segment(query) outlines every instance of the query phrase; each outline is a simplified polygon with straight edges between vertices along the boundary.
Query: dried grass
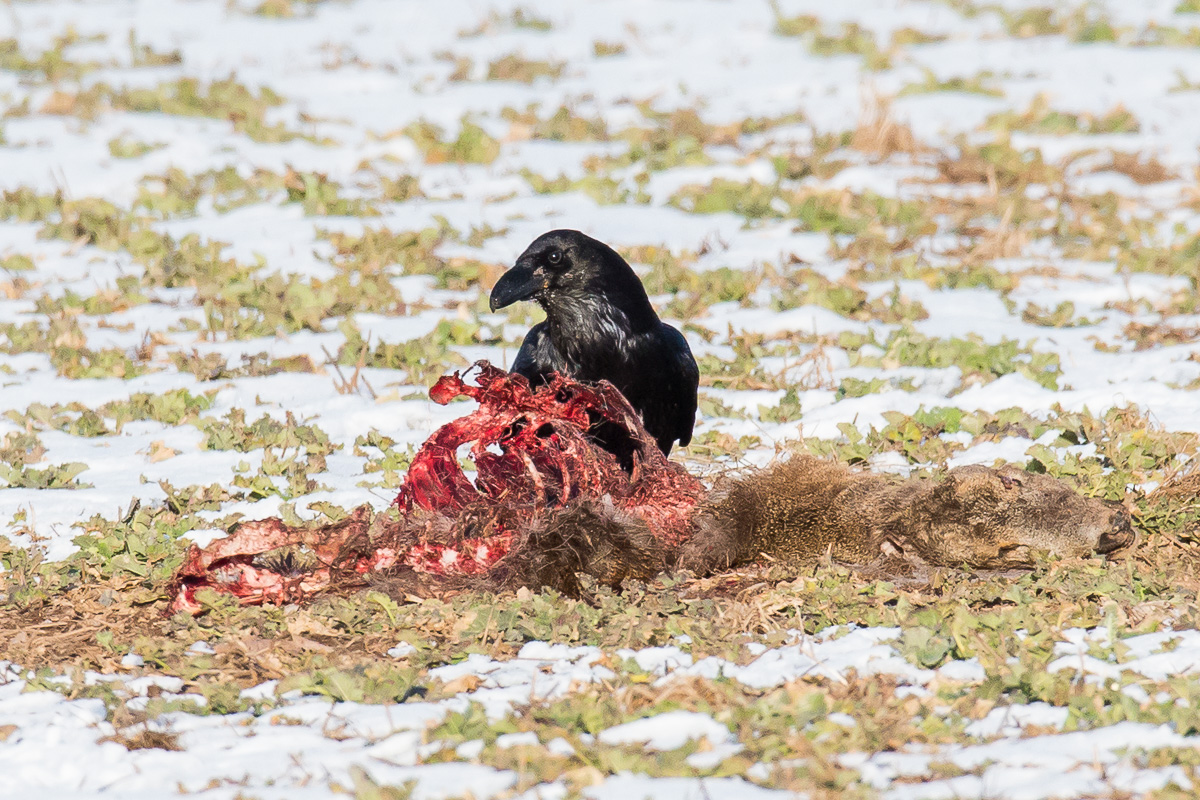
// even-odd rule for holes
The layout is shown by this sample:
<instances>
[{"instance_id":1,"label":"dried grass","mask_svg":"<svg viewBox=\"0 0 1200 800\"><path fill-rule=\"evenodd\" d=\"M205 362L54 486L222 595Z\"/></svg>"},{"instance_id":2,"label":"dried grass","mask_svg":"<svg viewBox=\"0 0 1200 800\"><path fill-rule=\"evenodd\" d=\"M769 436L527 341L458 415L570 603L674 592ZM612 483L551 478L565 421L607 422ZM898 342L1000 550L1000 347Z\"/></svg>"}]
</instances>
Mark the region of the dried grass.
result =
<instances>
[{"instance_id":1,"label":"dried grass","mask_svg":"<svg viewBox=\"0 0 1200 800\"><path fill-rule=\"evenodd\" d=\"M1134 322L1129 322L1123 330L1123 334L1126 339L1134 343L1134 350L1141 351L1163 346L1172 346L1182 344L1189 344L1200 340L1200 327L1176 327L1165 323L1149 324Z\"/></svg>"},{"instance_id":2,"label":"dried grass","mask_svg":"<svg viewBox=\"0 0 1200 800\"><path fill-rule=\"evenodd\" d=\"M878 162L897 154L918 155L926 149L919 143L909 125L896 121L891 112L891 100L868 89L864 94L864 101L857 125L851 139L851 148L870 156Z\"/></svg>"},{"instance_id":3,"label":"dried grass","mask_svg":"<svg viewBox=\"0 0 1200 800\"><path fill-rule=\"evenodd\" d=\"M180 751L184 749L179 743L179 734L171 732L152 730L147 727L142 727L136 730L127 729L119 730L113 735L100 738L97 742L115 742L130 750L156 749L170 751Z\"/></svg>"},{"instance_id":4,"label":"dried grass","mask_svg":"<svg viewBox=\"0 0 1200 800\"><path fill-rule=\"evenodd\" d=\"M1152 155L1113 151L1108 169L1126 175L1140 185L1147 185L1176 179L1178 175Z\"/></svg>"}]
</instances>

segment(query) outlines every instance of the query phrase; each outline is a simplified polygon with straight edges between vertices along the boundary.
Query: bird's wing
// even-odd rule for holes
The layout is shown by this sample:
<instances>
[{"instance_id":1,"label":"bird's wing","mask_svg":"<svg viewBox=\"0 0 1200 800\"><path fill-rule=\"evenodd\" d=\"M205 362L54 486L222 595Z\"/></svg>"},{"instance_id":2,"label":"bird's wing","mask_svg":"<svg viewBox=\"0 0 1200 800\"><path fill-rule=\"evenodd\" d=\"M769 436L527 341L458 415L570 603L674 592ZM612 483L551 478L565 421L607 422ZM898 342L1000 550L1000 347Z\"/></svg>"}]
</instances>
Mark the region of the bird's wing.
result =
<instances>
[{"instance_id":1,"label":"bird's wing","mask_svg":"<svg viewBox=\"0 0 1200 800\"><path fill-rule=\"evenodd\" d=\"M542 322L532 327L527 334L514 360L510 372L525 376L533 386L537 386L547 381L554 372L568 374L567 364L552 343L546 323Z\"/></svg>"},{"instance_id":2,"label":"bird's wing","mask_svg":"<svg viewBox=\"0 0 1200 800\"><path fill-rule=\"evenodd\" d=\"M695 422L699 376L698 366L684 336L672 326L661 323L661 337L665 371L663 376L670 399L664 411L670 438L679 440L680 446L685 446L690 442Z\"/></svg>"}]
</instances>

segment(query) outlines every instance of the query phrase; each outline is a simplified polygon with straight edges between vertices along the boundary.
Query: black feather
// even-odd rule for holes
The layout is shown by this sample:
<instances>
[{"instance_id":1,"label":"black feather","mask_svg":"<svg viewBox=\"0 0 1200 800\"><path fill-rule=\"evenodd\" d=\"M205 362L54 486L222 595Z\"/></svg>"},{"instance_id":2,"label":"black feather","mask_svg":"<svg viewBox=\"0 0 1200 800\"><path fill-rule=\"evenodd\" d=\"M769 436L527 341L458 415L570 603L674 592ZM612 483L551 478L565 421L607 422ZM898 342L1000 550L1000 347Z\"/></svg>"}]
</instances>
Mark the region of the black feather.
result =
<instances>
[{"instance_id":1,"label":"black feather","mask_svg":"<svg viewBox=\"0 0 1200 800\"><path fill-rule=\"evenodd\" d=\"M536 300L548 317L528 332L510 371L526 376L536 385L546 382L555 371L581 381L607 380L616 386L641 415L646 428L666 454L676 441L685 446L691 439L697 405L698 367L683 334L659 320L637 275L621 256L605 244L574 230L556 230L539 236L492 288L491 305L493 311L520 300Z\"/></svg>"}]
</instances>

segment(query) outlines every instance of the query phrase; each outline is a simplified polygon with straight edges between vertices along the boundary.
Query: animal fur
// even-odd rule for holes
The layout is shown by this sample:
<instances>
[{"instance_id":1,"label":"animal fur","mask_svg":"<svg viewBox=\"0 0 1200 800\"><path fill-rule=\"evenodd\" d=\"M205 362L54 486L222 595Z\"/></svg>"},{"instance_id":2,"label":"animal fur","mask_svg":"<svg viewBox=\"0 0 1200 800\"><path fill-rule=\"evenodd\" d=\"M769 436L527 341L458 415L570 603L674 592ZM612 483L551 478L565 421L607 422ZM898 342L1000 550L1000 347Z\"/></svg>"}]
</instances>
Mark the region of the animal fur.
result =
<instances>
[{"instance_id":1,"label":"animal fur","mask_svg":"<svg viewBox=\"0 0 1200 800\"><path fill-rule=\"evenodd\" d=\"M1135 540L1128 512L1121 506L1083 497L1058 481L1012 468L965 467L950 471L941 481L908 480L851 470L835 462L805 456L722 482L710 492L679 464L668 460L628 402L611 384L586 385L560 377L534 391L523 376L507 374L481 362L474 386L457 374L439 379L429 394L440 403L465 395L480 404L473 412L438 429L415 456L398 495L394 514L376 514L364 505L340 522L290 527L277 518L248 522L206 548L191 547L171 586L172 611L202 612L199 591L210 589L236 596L242 604L299 602L328 590L350 591L370 583L404 597L468 589L552 588L570 595L581 594L580 574L615 587L628 578L645 580L674 565L704 574L764 557L797 567L826 557L888 571L895 562L994 569L1032 566L1036 550L1072 557L1117 551ZM457 453L466 444L477 468L473 482L464 475ZM601 447L590 434L601 425L607 444Z\"/></svg>"},{"instance_id":2,"label":"animal fur","mask_svg":"<svg viewBox=\"0 0 1200 800\"><path fill-rule=\"evenodd\" d=\"M523 539L498 566L505 575L504 587L535 586L550 587L570 596L580 596L582 592L578 579L579 574L589 575L601 584L617 588L627 578L648 581L668 566L668 549L653 534L645 521L614 506L610 499L604 498L598 501L588 501L554 513L527 528Z\"/></svg>"},{"instance_id":3,"label":"animal fur","mask_svg":"<svg viewBox=\"0 0 1200 800\"><path fill-rule=\"evenodd\" d=\"M718 484L694 517L694 535L681 551L679 565L701 573L730 567L762 556L791 565L811 564L826 556L843 563L866 564L885 554L902 554L931 565L994 569L1030 567L1038 550L1068 557L1111 553L1131 545L1135 537L1128 512L1122 505L1084 497L1058 480L1009 467L966 466L949 471L940 481L924 479L900 480L883 475L853 471L836 462L804 456Z\"/></svg>"}]
</instances>

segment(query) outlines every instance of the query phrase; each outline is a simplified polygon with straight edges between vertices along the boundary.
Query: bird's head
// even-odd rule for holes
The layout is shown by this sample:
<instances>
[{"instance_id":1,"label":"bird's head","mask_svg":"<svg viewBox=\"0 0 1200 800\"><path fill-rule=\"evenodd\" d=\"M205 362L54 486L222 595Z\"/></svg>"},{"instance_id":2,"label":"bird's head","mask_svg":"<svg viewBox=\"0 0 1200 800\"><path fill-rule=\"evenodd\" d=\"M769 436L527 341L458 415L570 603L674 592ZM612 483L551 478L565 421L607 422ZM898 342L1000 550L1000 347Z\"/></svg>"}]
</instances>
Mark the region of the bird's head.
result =
<instances>
[{"instance_id":1,"label":"bird's head","mask_svg":"<svg viewBox=\"0 0 1200 800\"><path fill-rule=\"evenodd\" d=\"M657 320L640 280L621 256L604 243L573 230L554 230L542 235L532 242L517 260L515 265L502 276L493 288L490 297L490 307L494 311L522 300L535 300L551 315L558 308L583 302L605 301L618 308L631 319L648 315Z\"/></svg>"}]
</instances>

